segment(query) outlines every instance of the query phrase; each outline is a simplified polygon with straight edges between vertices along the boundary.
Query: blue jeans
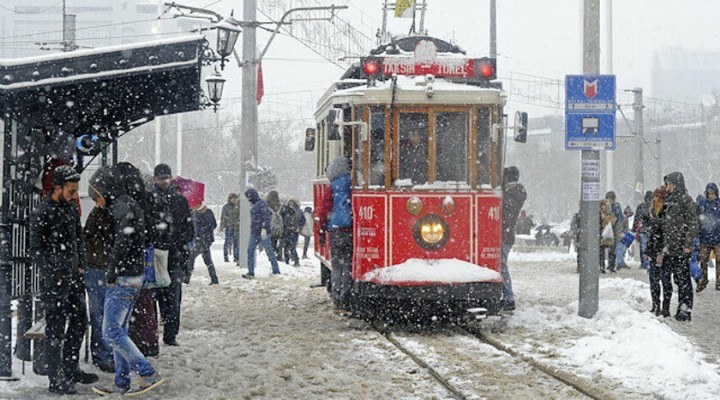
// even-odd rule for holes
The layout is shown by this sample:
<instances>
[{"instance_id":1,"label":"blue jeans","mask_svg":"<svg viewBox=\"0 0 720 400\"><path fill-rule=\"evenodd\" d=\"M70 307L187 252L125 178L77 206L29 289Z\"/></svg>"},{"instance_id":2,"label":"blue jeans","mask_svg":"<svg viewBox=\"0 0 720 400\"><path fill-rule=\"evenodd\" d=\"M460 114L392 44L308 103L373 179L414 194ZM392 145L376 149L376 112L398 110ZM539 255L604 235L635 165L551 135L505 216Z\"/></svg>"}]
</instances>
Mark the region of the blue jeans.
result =
<instances>
[{"instance_id":1,"label":"blue jeans","mask_svg":"<svg viewBox=\"0 0 720 400\"><path fill-rule=\"evenodd\" d=\"M239 260L239 247L240 249L239 233L233 228L225 228L225 239L223 251L224 256L224 260L228 261L228 256L232 246L233 261L237 263Z\"/></svg>"},{"instance_id":2,"label":"blue jeans","mask_svg":"<svg viewBox=\"0 0 720 400\"><path fill-rule=\"evenodd\" d=\"M106 296L103 324L103 337L114 350L115 371L115 385L121 388L130 389L130 370L136 371L140 376L148 376L154 374L155 370L128 336L128 330L134 304L140 293L144 277L141 275L136 277L128 277L122 276L118 277L114 286L108 288Z\"/></svg>"},{"instance_id":3,"label":"blue jeans","mask_svg":"<svg viewBox=\"0 0 720 400\"><path fill-rule=\"evenodd\" d=\"M504 281L503 286L503 301L508 302L514 302L514 293L512 287L511 277L509 271L507 263L508 256L511 249L512 245L505 244L502 248L501 269L501 273Z\"/></svg>"},{"instance_id":4,"label":"blue jeans","mask_svg":"<svg viewBox=\"0 0 720 400\"><path fill-rule=\"evenodd\" d=\"M109 364L113 359L113 353L108 343L103 340L102 335L102 327L104 311L104 306L107 288L104 270L93 268L88 268L84 277L88 300L91 334L91 345L92 361L94 365Z\"/></svg>"},{"instance_id":5,"label":"blue jeans","mask_svg":"<svg viewBox=\"0 0 720 400\"><path fill-rule=\"evenodd\" d=\"M270 236L268 236L263 240L260 235L251 234L250 237L247 250L248 256L248 272L250 275L254 275L255 265L255 251L258 245L263 247L271 264L273 274L280 274L280 272L277 260L276 255L271 243Z\"/></svg>"}]
</instances>

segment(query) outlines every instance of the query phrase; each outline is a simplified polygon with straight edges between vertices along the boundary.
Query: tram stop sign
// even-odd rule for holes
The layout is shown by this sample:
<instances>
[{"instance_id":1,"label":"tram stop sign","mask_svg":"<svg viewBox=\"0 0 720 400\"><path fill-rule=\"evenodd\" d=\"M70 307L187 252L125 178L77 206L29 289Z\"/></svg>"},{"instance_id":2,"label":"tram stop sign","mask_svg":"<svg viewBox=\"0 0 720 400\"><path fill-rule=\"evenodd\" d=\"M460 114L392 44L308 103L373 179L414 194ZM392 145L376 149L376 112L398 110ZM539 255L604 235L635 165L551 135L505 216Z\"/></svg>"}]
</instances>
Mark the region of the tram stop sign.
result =
<instances>
[{"instance_id":1,"label":"tram stop sign","mask_svg":"<svg viewBox=\"0 0 720 400\"><path fill-rule=\"evenodd\" d=\"M567 75L565 81L566 87L565 134L565 149L570 150L615 150L616 146L615 137L616 82L614 75Z\"/></svg>"}]
</instances>

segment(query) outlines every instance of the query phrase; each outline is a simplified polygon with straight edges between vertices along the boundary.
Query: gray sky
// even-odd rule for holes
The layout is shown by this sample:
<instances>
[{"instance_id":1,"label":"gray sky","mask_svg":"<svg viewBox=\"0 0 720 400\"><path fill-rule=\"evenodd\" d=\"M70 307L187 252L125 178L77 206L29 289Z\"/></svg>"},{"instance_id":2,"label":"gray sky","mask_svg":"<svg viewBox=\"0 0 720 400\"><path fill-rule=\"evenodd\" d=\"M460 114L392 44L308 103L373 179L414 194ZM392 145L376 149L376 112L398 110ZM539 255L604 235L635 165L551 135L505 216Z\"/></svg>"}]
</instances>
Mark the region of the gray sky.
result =
<instances>
[{"instance_id":1,"label":"gray sky","mask_svg":"<svg viewBox=\"0 0 720 400\"><path fill-rule=\"evenodd\" d=\"M562 87L543 78L563 79L564 75L581 73L580 0L498 0L498 49L499 76L505 79L505 86L510 92L510 111L525 109L536 115L562 112L551 107L537 107L532 98L550 95L555 102ZM669 0L614 0L613 5L613 73L618 75L618 90L641 86L651 96L650 73L653 50L666 47L682 47L686 49L718 51L720 2L715 0L699 0L680 2ZM289 37L279 37L272 45L263 64L266 97L260 109L260 118L282 117L293 118L311 117L314 104L330 83L341 75L342 70L317 56ZM429 6L425 21L431 35L446 39L453 39L472 56L487 56L489 45L488 0L428 0ZM381 20L381 0L349 0L350 9L342 12L341 16L366 32L367 36L373 36ZM230 66L224 75L229 79L226 106L239 110L240 80L238 67ZM222 0L210 8L227 13L234 7L236 17L241 15L242 1ZM391 18L389 26L394 33L407 33L410 20ZM605 72L605 1L601 0L602 22L601 70ZM258 44L261 48L269 36L261 31ZM618 92L620 102L628 103L632 97ZM211 0L192 0L187 3L204 6ZM331 1L318 1L330 5Z\"/></svg>"}]
</instances>

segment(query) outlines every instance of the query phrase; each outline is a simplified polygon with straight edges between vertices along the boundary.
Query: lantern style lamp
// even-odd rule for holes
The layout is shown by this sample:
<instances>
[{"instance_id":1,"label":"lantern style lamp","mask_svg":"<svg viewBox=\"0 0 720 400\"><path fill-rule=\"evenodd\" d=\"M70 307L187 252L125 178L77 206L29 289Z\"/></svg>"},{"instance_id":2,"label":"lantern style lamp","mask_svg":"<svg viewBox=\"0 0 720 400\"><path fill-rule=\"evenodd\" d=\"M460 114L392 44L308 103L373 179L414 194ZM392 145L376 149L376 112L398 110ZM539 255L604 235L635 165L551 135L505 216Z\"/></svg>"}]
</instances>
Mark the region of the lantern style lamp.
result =
<instances>
[{"instance_id":1,"label":"lantern style lamp","mask_svg":"<svg viewBox=\"0 0 720 400\"><path fill-rule=\"evenodd\" d=\"M208 94L209 100L213 103L213 107L215 111L216 111L220 101L222 97L224 86L226 79L221 76L216 69L211 75L206 78L206 82L208 86Z\"/></svg>"},{"instance_id":2,"label":"lantern style lamp","mask_svg":"<svg viewBox=\"0 0 720 400\"><path fill-rule=\"evenodd\" d=\"M224 69L224 63L226 59L232 52L239 35L241 31L239 22L231 16L221 20L215 24L217 31L217 45L216 49L221 59L221 69Z\"/></svg>"}]
</instances>

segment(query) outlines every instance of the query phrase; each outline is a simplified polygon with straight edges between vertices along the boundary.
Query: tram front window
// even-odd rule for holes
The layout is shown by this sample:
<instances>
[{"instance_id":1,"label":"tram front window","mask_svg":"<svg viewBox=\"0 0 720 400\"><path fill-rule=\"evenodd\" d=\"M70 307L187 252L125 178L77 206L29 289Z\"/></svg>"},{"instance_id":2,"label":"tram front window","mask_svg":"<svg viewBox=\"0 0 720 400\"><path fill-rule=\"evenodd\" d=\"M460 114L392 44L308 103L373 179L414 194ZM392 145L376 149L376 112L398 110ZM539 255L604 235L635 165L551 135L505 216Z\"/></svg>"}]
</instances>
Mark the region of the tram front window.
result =
<instances>
[{"instance_id":1,"label":"tram front window","mask_svg":"<svg viewBox=\"0 0 720 400\"><path fill-rule=\"evenodd\" d=\"M428 146L428 115L420 113L401 113L399 117L399 163L398 180L411 180L413 184L424 184L428 182L428 161L429 157Z\"/></svg>"},{"instance_id":2,"label":"tram front window","mask_svg":"<svg viewBox=\"0 0 720 400\"><path fill-rule=\"evenodd\" d=\"M436 139L436 181L444 181L467 182L467 177L466 161L467 155L466 143L467 133L467 114L464 112L445 112L437 114L436 119L435 131Z\"/></svg>"},{"instance_id":3,"label":"tram front window","mask_svg":"<svg viewBox=\"0 0 720 400\"><path fill-rule=\"evenodd\" d=\"M377 186L381 186L385 185L385 114L383 109L372 109L370 116L370 128L371 134L370 143L370 185Z\"/></svg>"}]
</instances>

